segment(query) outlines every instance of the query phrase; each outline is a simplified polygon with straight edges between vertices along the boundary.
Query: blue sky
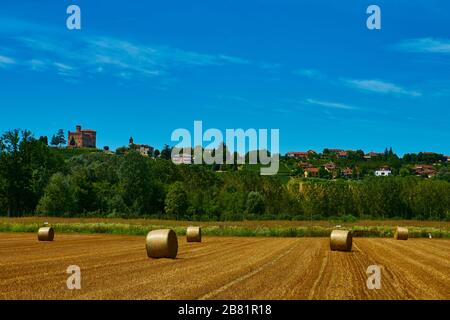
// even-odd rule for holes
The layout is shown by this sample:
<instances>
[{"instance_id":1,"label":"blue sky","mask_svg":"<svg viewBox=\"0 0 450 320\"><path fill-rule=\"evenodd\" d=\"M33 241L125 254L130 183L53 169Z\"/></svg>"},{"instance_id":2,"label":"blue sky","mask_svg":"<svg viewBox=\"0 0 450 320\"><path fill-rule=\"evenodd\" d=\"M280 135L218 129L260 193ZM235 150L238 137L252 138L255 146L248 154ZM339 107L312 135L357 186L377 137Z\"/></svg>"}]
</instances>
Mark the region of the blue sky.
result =
<instances>
[{"instance_id":1,"label":"blue sky","mask_svg":"<svg viewBox=\"0 0 450 320\"><path fill-rule=\"evenodd\" d=\"M60 127L66 131L78 124L98 130L98 145L114 148L126 144L132 135L137 143L151 144L159 148L170 141L172 131L178 128L193 129L193 120L202 120L204 128L280 129L280 151L335 148L381 151L392 146L397 153L428 151L450 154L450 2L442 0L411 1L304 1L294 0L224 1L208 0L186 1L98 1L72 0L22 1L2 0L0 15L0 131L15 128L29 128L36 136L51 135ZM72 3L81 7L82 30L69 31L66 27L66 9ZM371 4L379 4L382 14L382 30L366 29L366 8Z\"/></svg>"}]
</instances>

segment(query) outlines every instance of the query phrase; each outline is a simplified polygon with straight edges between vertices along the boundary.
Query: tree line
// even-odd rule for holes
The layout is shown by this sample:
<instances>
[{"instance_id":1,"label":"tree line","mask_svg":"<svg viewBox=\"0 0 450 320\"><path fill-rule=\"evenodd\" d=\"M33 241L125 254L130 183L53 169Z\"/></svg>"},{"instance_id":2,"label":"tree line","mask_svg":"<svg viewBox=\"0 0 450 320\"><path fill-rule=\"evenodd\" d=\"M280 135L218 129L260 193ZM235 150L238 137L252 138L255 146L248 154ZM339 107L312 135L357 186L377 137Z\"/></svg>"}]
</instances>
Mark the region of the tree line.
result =
<instances>
[{"instance_id":1,"label":"tree line","mask_svg":"<svg viewBox=\"0 0 450 320\"><path fill-rule=\"evenodd\" d=\"M43 139L35 139L29 131L12 130L3 134L0 139L0 214L11 216L38 215L72 217L76 216L121 217L127 218L148 217L171 219L204 220L280 219L292 219L367 218L450 219L450 183L444 180L413 177L372 177L357 181L334 181L291 178L288 182L276 176L262 176L247 166L234 167L229 171L223 171L209 165L175 165L169 160L161 158L153 159L132 151L120 155L101 152L81 154L65 158L59 148L48 147Z\"/></svg>"}]
</instances>

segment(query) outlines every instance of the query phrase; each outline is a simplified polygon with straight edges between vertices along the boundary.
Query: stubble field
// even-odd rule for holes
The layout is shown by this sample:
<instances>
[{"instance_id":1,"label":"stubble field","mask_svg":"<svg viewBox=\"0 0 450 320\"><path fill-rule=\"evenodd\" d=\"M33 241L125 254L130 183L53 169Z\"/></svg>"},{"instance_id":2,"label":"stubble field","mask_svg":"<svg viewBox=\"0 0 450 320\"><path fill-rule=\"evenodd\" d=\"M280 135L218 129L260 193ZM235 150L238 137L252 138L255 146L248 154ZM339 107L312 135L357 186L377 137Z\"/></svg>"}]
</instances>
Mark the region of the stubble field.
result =
<instances>
[{"instance_id":1,"label":"stubble field","mask_svg":"<svg viewBox=\"0 0 450 320\"><path fill-rule=\"evenodd\" d=\"M245 299L450 299L450 240L432 239L410 239L406 241L396 241L392 239L354 238L352 252L330 252L328 238L286 238L204 237L203 243L186 243L184 237L179 237L179 253L176 259L150 259L146 257L144 237L135 236L89 235L57 235L54 242L38 242L35 234L6 233L0 235L0 299ZM375 264L381 267L381 290L369 290L366 285L367 267ZM65 284L69 275L65 272L69 265L78 265L81 269L81 290L69 290Z\"/></svg>"}]
</instances>

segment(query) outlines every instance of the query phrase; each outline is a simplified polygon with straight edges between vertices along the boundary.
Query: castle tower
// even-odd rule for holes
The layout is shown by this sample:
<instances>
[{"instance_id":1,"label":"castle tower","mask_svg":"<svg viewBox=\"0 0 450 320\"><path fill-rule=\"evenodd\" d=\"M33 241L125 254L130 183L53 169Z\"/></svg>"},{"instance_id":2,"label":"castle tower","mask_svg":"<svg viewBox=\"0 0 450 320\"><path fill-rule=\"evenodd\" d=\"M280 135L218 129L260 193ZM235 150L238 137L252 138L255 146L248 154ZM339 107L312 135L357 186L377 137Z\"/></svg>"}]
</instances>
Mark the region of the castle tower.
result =
<instances>
[{"instance_id":1,"label":"castle tower","mask_svg":"<svg viewBox=\"0 0 450 320\"><path fill-rule=\"evenodd\" d=\"M74 132L68 132L68 147L75 148L96 148L96 131L89 129L82 129L81 125L77 125L76 127L76 131Z\"/></svg>"}]
</instances>

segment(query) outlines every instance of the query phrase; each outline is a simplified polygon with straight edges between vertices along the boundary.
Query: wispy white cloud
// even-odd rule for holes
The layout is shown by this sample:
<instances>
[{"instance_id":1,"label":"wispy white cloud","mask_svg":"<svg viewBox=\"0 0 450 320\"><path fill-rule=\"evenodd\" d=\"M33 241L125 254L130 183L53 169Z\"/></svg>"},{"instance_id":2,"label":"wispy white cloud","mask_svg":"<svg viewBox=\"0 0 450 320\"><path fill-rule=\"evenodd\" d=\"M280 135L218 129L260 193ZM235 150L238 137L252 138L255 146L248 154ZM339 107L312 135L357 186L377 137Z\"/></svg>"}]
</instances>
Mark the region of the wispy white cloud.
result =
<instances>
[{"instance_id":1,"label":"wispy white cloud","mask_svg":"<svg viewBox=\"0 0 450 320\"><path fill-rule=\"evenodd\" d=\"M410 39L404 40L395 45L394 44L394 48L398 50L407 52L428 53L433 53L450 54L450 39L425 38L417 38L415 39Z\"/></svg>"},{"instance_id":2,"label":"wispy white cloud","mask_svg":"<svg viewBox=\"0 0 450 320\"><path fill-rule=\"evenodd\" d=\"M417 97L422 95L420 92L412 90L407 89L403 87L393 83L375 79L376 80L351 80L345 79L344 83L351 87L367 91L384 94L396 94L409 96L413 97Z\"/></svg>"},{"instance_id":3,"label":"wispy white cloud","mask_svg":"<svg viewBox=\"0 0 450 320\"><path fill-rule=\"evenodd\" d=\"M0 67L4 67L2 68L16 64L16 61L12 58L5 56L0 55Z\"/></svg>"},{"instance_id":4,"label":"wispy white cloud","mask_svg":"<svg viewBox=\"0 0 450 320\"><path fill-rule=\"evenodd\" d=\"M342 103L336 102L325 101L312 99L306 99L305 101L307 104L316 105L323 107L337 109L351 110L355 110L360 109L360 108L350 105Z\"/></svg>"},{"instance_id":5,"label":"wispy white cloud","mask_svg":"<svg viewBox=\"0 0 450 320\"><path fill-rule=\"evenodd\" d=\"M219 54L204 54L165 46L149 45L144 45L109 37L94 37L96 38L83 39L89 53L94 53L97 63L111 64L125 68L130 68L131 64L136 65L140 68L144 67L145 72L149 69L159 68L167 68L177 66L218 66L228 64L249 64L250 62L242 58ZM153 70L150 74L155 74Z\"/></svg>"},{"instance_id":6,"label":"wispy white cloud","mask_svg":"<svg viewBox=\"0 0 450 320\"><path fill-rule=\"evenodd\" d=\"M294 74L306 77L311 79L318 80L322 81L330 85L335 86L344 86L355 89L382 94L394 94L407 96L412 97L417 97L422 96L422 93L416 90L412 90L391 82L379 79L355 79L341 78L333 77L318 70L314 69L298 69L293 71Z\"/></svg>"},{"instance_id":7,"label":"wispy white cloud","mask_svg":"<svg viewBox=\"0 0 450 320\"><path fill-rule=\"evenodd\" d=\"M252 65L263 68L258 64L246 59L221 53L203 53L166 46L127 41L118 38L101 36L86 36L78 35L71 37L69 42L66 34L45 26L46 36L42 36L42 28L28 22L14 19L5 19L0 17L0 34L7 34L11 49L15 54L15 61L11 58L0 56L0 66L14 63L18 66L22 66L34 71L49 71L53 70L59 75L66 77L77 77L87 73L92 75L101 74L117 77L121 79L131 79L167 76L179 69L188 68L207 67L233 65Z\"/></svg>"},{"instance_id":8,"label":"wispy white cloud","mask_svg":"<svg viewBox=\"0 0 450 320\"><path fill-rule=\"evenodd\" d=\"M18 37L14 39L29 53L33 54L33 61L44 61L50 57L62 62L55 64L58 74L72 76L87 71L91 73L102 73L107 72L122 78L130 79L136 77L151 77L169 74L175 68L218 66L234 64L249 64L248 60L221 54L214 55L200 53L162 46L140 44L109 37L82 37L77 39L77 43L66 43L54 38L31 37Z\"/></svg>"},{"instance_id":9,"label":"wispy white cloud","mask_svg":"<svg viewBox=\"0 0 450 320\"><path fill-rule=\"evenodd\" d=\"M76 68L71 66L64 63L58 62L54 62L53 65L55 69L59 75L64 76L74 77L78 75L79 70Z\"/></svg>"}]
</instances>

